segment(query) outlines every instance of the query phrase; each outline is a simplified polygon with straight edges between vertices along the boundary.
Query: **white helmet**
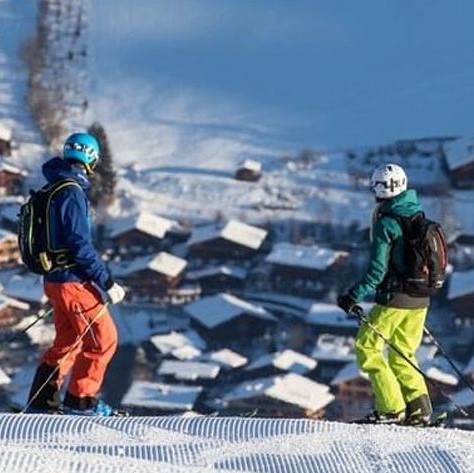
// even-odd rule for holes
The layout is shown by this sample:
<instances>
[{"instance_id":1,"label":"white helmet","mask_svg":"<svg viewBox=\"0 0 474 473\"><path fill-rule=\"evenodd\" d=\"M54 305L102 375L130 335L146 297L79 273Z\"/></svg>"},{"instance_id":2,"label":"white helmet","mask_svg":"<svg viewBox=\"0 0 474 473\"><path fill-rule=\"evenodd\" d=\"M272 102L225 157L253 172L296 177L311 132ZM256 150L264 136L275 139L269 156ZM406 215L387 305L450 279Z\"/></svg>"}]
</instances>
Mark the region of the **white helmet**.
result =
<instances>
[{"instance_id":1,"label":"white helmet","mask_svg":"<svg viewBox=\"0 0 474 473\"><path fill-rule=\"evenodd\" d=\"M374 191L377 198L382 199L388 199L399 195L407 189L407 177L405 172L401 166L389 163L378 166L374 171L371 178L370 187Z\"/></svg>"}]
</instances>

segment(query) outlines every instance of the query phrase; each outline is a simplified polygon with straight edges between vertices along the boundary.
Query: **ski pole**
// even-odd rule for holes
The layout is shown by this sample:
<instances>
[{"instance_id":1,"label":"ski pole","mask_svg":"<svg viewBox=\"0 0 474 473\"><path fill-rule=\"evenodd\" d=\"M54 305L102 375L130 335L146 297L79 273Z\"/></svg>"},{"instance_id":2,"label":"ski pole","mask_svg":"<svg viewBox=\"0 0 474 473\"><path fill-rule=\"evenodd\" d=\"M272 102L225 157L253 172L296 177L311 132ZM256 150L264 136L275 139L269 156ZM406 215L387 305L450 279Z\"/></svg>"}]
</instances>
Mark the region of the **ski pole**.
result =
<instances>
[{"instance_id":1,"label":"ski pole","mask_svg":"<svg viewBox=\"0 0 474 473\"><path fill-rule=\"evenodd\" d=\"M17 339L20 335L25 334L26 334L28 330L41 320L43 320L49 317L49 315L53 312L53 308L52 307L47 310L47 311L40 315L38 314L34 321L27 325L25 328L18 332L16 332L10 337L6 340L0 343L0 351L2 350L11 343Z\"/></svg>"},{"instance_id":2,"label":"ski pole","mask_svg":"<svg viewBox=\"0 0 474 473\"><path fill-rule=\"evenodd\" d=\"M435 345L451 366L455 371L459 377L470 390L474 392L474 386L464 375L457 367L437 340L429 329L425 326L424 330L431 340Z\"/></svg>"},{"instance_id":3,"label":"ski pole","mask_svg":"<svg viewBox=\"0 0 474 473\"><path fill-rule=\"evenodd\" d=\"M362 307L355 305L351 312L366 324L370 328L386 343L388 347L394 351L399 355L414 369L431 385L437 389L441 395L442 395L451 402L454 407L466 417L469 417L469 415L464 409L464 408L455 403L452 397L443 390L435 381L430 378L414 363L399 349L393 344L382 334L380 330L376 328L364 314Z\"/></svg>"},{"instance_id":4,"label":"ski pole","mask_svg":"<svg viewBox=\"0 0 474 473\"><path fill-rule=\"evenodd\" d=\"M110 302L106 302L98 312L82 333L71 347L59 361L54 369L45 381L37 390L29 400L25 406L21 411L21 413L25 413L30 406L40 393L48 384L59 370L61 366L64 362L74 351L79 345L82 341L85 336L89 331L94 323L101 317L107 308L110 304Z\"/></svg>"}]
</instances>

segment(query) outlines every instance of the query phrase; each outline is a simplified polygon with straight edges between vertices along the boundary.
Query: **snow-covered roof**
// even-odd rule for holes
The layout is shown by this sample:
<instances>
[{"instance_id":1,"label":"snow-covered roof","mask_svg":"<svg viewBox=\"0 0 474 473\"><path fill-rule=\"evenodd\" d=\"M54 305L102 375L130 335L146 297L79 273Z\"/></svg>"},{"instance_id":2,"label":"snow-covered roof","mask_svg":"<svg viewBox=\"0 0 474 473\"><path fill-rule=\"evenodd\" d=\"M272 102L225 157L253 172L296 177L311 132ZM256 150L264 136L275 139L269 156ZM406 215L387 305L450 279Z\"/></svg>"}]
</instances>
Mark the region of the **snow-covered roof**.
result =
<instances>
[{"instance_id":1,"label":"snow-covered roof","mask_svg":"<svg viewBox=\"0 0 474 473\"><path fill-rule=\"evenodd\" d=\"M185 306L185 311L193 318L208 328L214 328L242 314L246 314L272 321L276 320L272 315L263 308L245 301L229 294L224 293L220 293L191 303Z\"/></svg>"},{"instance_id":2,"label":"snow-covered roof","mask_svg":"<svg viewBox=\"0 0 474 473\"><path fill-rule=\"evenodd\" d=\"M358 367L356 362L349 362L338 372L331 382L331 386L336 386L342 383L359 378L362 378L367 380L369 379L367 374L360 371Z\"/></svg>"},{"instance_id":3,"label":"snow-covered roof","mask_svg":"<svg viewBox=\"0 0 474 473\"><path fill-rule=\"evenodd\" d=\"M280 352L262 355L243 369L249 371L257 370L263 368L272 366L281 370L303 375L304 374L315 369L317 363L314 359L290 349L285 350Z\"/></svg>"},{"instance_id":4,"label":"snow-covered roof","mask_svg":"<svg viewBox=\"0 0 474 473\"><path fill-rule=\"evenodd\" d=\"M474 270L459 272L457 271L452 273L449 279L448 298L450 300L460 297L465 296L474 292Z\"/></svg>"},{"instance_id":5,"label":"snow-covered roof","mask_svg":"<svg viewBox=\"0 0 474 473\"><path fill-rule=\"evenodd\" d=\"M0 294L0 310L6 307L10 307L25 311L29 310L30 309L30 305L28 303L20 301L2 294Z\"/></svg>"},{"instance_id":6,"label":"snow-covered roof","mask_svg":"<svg viewBox=\"0 0 474 473\"><path fill-rule=\"evenodd\" d=\"M24 275L14 275L6 284L4 288L4 294L9 297L32 303L43 304L47 302L47 298L43 290L43 283L41 277L31 274Z\"/></svg>"},{"instance_id":7,"label":"snow-covered roof","mask_svg":"<svg viewBox=\"0 0 474 473\"><path fill-rule=\"evenodd\" d=\"M146 212L142 212L137 215L133 215L122 219L117 219L112 221L109 226L110 230L110 237L115 238L132 230L136 230L157 238L163 239L172 228L179 226L178 222L156 215Z\"/></svg>"},{"instance_id":8,"label":"snow-covered roof","mask_svg":"<svg viewBox=\"0 0 474 473\"><path fill-rule=\"evenodd\" d=\"M248 359L232 350L224 348L226 349L223 349L204 354L203 353L202 359L211 361L219 365L225 369L233 369L238 368L245 365L248 361Z\"/></svg>"},{"instance_id":9,"label":"snow-covered roof","mask_svg":"<svg viewBox=\"0 0 474 473\"><path fill-rule=\"evenodd\" d=\"M456 169L465 165L473 161L474 159L474 144L471 138L463 137L445 144L445 151L448 167L452 170Z\"/></svg>"},{"instance_id":10,"label":"snow-covered roof","mask_svg":"<svg viewBox=\"0 0 474 473\"><path fill-rule=\"evenodd\" d=\"M318 361L327 361L350 362L355 360L354 341L353 337L347 337L328 334L321 334L318 338L315 346L311 354L311 357Z\"/></svg>"},{"instance_id":11,"label":"snow-covered roof","mask_svg":"<svg viewBox=\"0 0 474 473\"><path fill-rule=\"evenodd\" d=\"M265 261L269 263L287 266L311 269L321 271L328 268L342 257L346 257L348 253L325 248L315 245L310 246L296 245L286 242L275 244L270 254L266 257Z\"/></svg>"},{"instance_id":12,"label":"snow-covered roof","mask_svg":"<svg viewBox=\"0 0 474 473\"><path fill-rule=\"evenodd\" d=\"M335 304L315 302L307 313L305 319L307 323L311 324L337 327L356 328L358 327L358 321L354 318L348 318L347 314ZM365 313L369 312L373 304L362 303L358 304L363 308Z\"/></svg>"},{"instance_id":13,"label":"snow-covered roof","mask_svg":"<svg viewBox=\"0 0 474 473\"><path fill-rule=\"evenodd\" d=\"M219 365L213 363L209 363L192 361L184 361L164 360L159 367L157 371L157 375L171 375L178 380L186 380L193 381L201 379L215 379L219 374L221 369Z\"/></svg>"},{"instance_id":14,"label":"snow-covered roof","mask_svg":"<svg viewBox=\"0 0 474 473\"><path fill-rule=\"evenodd\" d=\"M190 360L194 359L198 357L202 354L201 350L189 345L185 345L171 351L171 355L176 358L180 360Z\"/></svg>"},{"instance_id":15,"label":"snow-covered roof","mask_svg":"<svg viewBox=\"0 0 474 473\"><path fill-rule=\"evenodd\" d=\"M134 381L120 403L125 406L133 406L174 411L179 410L183 411L192 409L198 397L202 391L202 387L196 386L187 386L167 384L157 382L139 381Z\"/></svg>"},{"instance_id":16,"label":"snow-covered roof","mask_svg":"<svg viewBox=\"0 0 474 473\"><path fill-rule=\"evenodd\" d=\"M0 140L9 141L11 141L12 137L12 128L6 124L1 121L0 122Z\"/></svg>"},{"instance_id":17,"label":"snow-covered roof","mask_svg":"<svg viewBox=\"0 0 474 473\"><path fill-rule=\"evenodd\" d=\"M4 386L7 385L11 383L11 378L6 374L4 370L0 367L0 386Z\"/></svg>"},{"instance_id":18,"label":"snow-covered roof","mask_svg":"<svg viewBox=\"0 0 474 473\"><path fill-rule=\"evenodd\" d=\"M222 227L214 225L199 228L194 231L190 239L187 243L188 246L192 246L219 238L221 238L249 248L255 250L259 249L267 236L267 231L257 227L241 222L235 220L231 220Z\"/></svg>"},{"instance_id":19,"label":"snow-covered roof","mask_svg":"<svg viewBox=\"0 0 474 473\"><path fill-rule=\"evenodd\" d=\"M452 374L446 372L438 367L434 365L427 367L427 363L420 365L422 366L427 377L438 382L448 385L454 386L458 385L458 381L457 377Z\"/></svg>"},{"instance_id":20,"label":"snow-covered roof","mask_svg":"<svg viewBox=\"0 0 474 473\"><path fill-rule=\"evenodd\" d=\"M13 174L21 175L21 176L25 177L29 174L28 173L27 171L19 167L7 162L3 159L0 159L0 172L3 171Z\"/></svg>"},{"instance_id":21,"label":"snow-covered roof","mask_svg":"<svg viewBox=\"0 0 474 473\"><path fill-rule=\"evenodd\" d=\"M334 396L329 392L329 386L315 382L297 374L289 373L289 374L258 379L244 382L236 386L228 392L222 397L223 401L229 403L240 400L264 396L294 405L300 406L305 409L318 410L323 408L334 400Z\"/></svg>"},{"instance_id":22,"label":"snow-covered roof","mask_svg":"<svg viewBox=\"0 0 474 473\"><path fill-rule=\"evenodd\" d=\"M130 262L126 262L114 265L113 270L114 274L118 277L125 277L137 272L142 271L147 269L170 277L176 277L184 270L187 264L186 260L165 252L161 252L156 255L149 255L136 258Z\"/></svg>"},{"instance_id":23,"label":"snow-covered roof","mask_svg":"<svg viewBox=\"0 0 474 473\"><path fill-rule=\"evenodd\" d=\"M243 169L246 169L256 173L260 173L262 169L262 164L259 162L255 160L250 159L246 159L239 167Z\"/></svg>"},{"instance_id":24,"label":"snow-covered roof","mask_svg":"<svg viewBox=\"0 0 474 473\"><path fill-rule=\"evenodd\" d=\"M30 340L32 344L43 346L51 345L54 340L55 336L55 329L53 324L47 323L43 320L36 323L29 328L28 327L27 335ZM30 315L32 316L23 317L19 323L15 325L14 330L18 331L22 331L37 319L38 315Z\"/></svg>"},{"instance_id":25,"label":"snow-covered roof","mask_svg":"<svg viewBox=\"0 0 474 473\"><path fill-rule=\"evenodd\" d=\"M174 354L176 350L182 349L184 347L194 348L196 350L200 352L207 349L207 344L199 335L195 330L188 330L184 332L173 332L161 335L156 335L150 338L151 343L164 355Z\"/></svg>"},{"instance_id":26,"label":"snow-covered roof","mask_svg":"<svg viewBox=\"0 0 474 473\"><path fill-rule=\"evenodd\" d=\"M191 280L197 280L203 278L223 274L221 275L231 276L238 279L245 279L247 276L247 271L243 268L235 266L225 265L219 265L221 266L209 267L200 270L190 271L186 273L186 279Z\"/></svg>"}]
</instances>

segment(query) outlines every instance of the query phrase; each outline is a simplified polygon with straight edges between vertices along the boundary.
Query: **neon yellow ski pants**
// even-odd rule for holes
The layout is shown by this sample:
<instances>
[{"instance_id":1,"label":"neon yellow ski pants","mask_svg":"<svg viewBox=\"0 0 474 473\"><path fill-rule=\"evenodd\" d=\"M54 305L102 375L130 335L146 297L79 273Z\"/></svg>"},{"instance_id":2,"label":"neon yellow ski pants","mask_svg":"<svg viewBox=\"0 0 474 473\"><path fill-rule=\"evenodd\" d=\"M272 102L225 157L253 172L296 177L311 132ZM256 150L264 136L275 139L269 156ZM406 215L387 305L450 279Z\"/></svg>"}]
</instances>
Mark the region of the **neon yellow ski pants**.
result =
<instances>
[{"instance_id":1,"label":"neon yellow ski pants","mask_svg":"<svg viewBox=\"0 0 474 473\"><path fill-rule=\"evenodd\" d=\"M361 370L369 375L375 397L375 409L382 413L396 413L405 409L407 403L424 394L428 394L427 386L422 375L418 372L394 350L388 348L388 360L384 355L385 342L376 332L363 321L357 334L355 346L358 365ZM367 317L373 327L377 329L391 344L395 346L414 364L418 366L415 353L421 342L427 309L404 309L375 305Z\"/></svg>"}]
</instances>

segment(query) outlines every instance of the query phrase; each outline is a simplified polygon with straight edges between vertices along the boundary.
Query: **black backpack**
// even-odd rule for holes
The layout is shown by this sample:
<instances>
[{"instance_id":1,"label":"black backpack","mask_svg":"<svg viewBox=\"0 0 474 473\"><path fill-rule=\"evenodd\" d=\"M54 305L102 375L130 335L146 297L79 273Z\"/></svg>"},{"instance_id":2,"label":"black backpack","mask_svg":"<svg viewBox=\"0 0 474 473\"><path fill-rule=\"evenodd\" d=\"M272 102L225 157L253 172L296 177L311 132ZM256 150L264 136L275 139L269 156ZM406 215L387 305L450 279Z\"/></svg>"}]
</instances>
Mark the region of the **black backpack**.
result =
<instances>
[{"instance_id":1,"label":"black backpack","mask_svg":"<svg viewBox=\"0 0 474 473\"><path fill-rule=\"evenodd\" d=\"M73 257L68 249L52 250L50 243L49 213L51 201L54 195L68 187L75 186L81 187L78 183L70 179L57 182L51 185L45 186L39 190L35 191L30 190L30 197L21 207L18 215L19 219L18 226L18 240L20 253L24 264L34 273L43 275L58 270L63 270L74 265Z\"/></svg>"},{"instance_id":2,"label":"black backpack","mask_svg":"<svg viewBox=\"0 0 474 473\"><path fill-rule=\"evenodd\" d=\"M446 278L447 256L447 248L445 235L440 224L426 218L424 212L418 212L410 217L404 217L391 213L381 212L381 216L387 216L396 220L402 228L404 243L404 260L405 272L400 275L403 292L413 297L425 297L435 295L442 287Z\"/></svg>"}]
</instances>

